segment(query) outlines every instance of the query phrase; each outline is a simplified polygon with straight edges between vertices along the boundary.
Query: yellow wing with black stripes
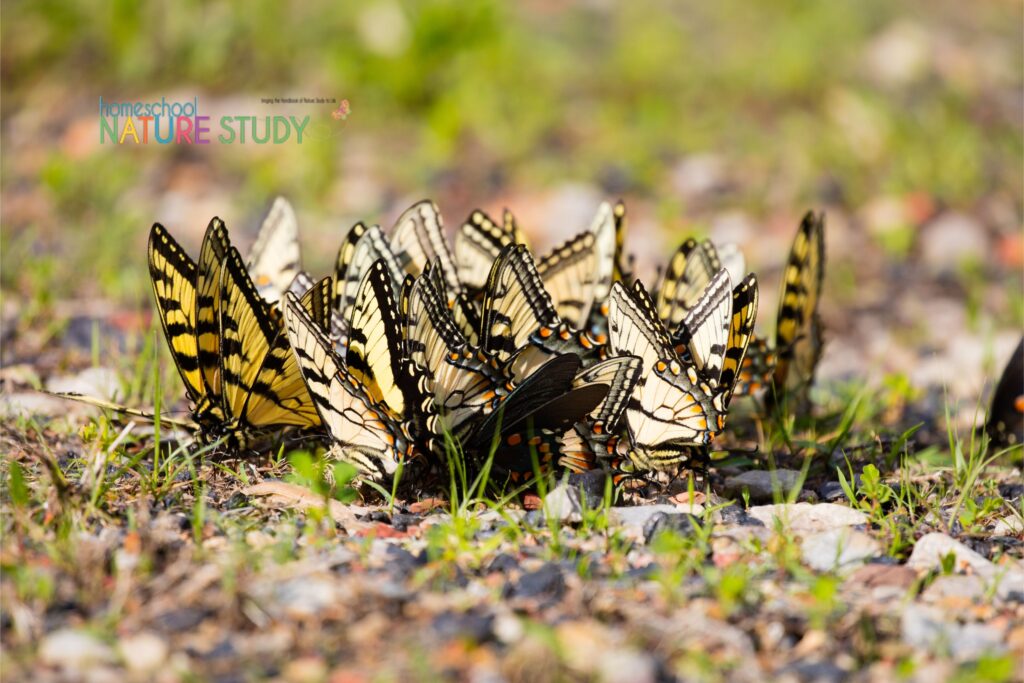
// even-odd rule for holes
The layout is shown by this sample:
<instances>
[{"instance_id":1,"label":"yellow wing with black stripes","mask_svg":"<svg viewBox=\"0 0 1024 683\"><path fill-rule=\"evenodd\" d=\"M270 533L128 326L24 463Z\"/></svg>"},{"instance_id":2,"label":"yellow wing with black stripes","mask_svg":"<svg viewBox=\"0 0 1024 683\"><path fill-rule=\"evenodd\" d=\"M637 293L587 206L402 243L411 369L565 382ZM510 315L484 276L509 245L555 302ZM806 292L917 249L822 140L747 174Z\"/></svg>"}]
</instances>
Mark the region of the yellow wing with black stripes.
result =
<instances>
[{"instance_id":1,"label":"yellow wing with black stripes","mask_svg":"<svg viewBox=\"0 0 1024 683\"><path fill-rule=\"evenodd\" d=\"M775 350L777 357L773 380L777 390L782 390L787 386L807 386L813 379L814 371L822 351L821 323L818 313L818 305L823 281L825 261L824 246L824 215L808 212L803 219L791 248L784 274L777 321Z\"/></svg>"},{"instance_id":2,"label":"yellow wing with black stripes","mask_svg":"<svg viewBox=\"0 0 1024 683\"><path fill-rule=\"evenodd\" d=\"M319 424L318 416L304 384L295 358L289 348L286 335L273 319L269 306L259 295L237 250L233 246L228 253L221 271L219 316L222 395L221 399L225 415L234 420L238 430L268 426L314 426Z\"/></svg>"}]
</instances>

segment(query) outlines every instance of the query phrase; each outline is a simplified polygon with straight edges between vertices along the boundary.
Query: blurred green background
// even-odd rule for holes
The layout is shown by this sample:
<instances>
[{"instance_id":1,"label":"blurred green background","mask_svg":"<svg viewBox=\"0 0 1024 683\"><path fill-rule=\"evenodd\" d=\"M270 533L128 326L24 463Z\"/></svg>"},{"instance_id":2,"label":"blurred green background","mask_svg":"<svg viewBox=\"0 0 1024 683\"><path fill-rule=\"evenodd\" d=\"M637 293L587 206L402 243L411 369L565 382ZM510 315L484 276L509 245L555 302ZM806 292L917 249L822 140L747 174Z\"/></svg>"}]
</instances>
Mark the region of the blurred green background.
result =
<instances>
[{"instance_id":1,"label":"blurred green background","mask_svg":"<svg viewBox=\"0 0 1024 683\"><path fill-rule=\"evenodd\" d=\"M149 224L161 220L193 251L211 215L223 216L244 249L275 194L286 194L298 208L308 267L325 270L344 229L358 218L385 224L422 195L437 199L451 229L477 204L493 212L508 204L543 245L585 227L598 199L625 197L636 229L631 239L642 260L663 256L690 230L739 239L754 264L780 265L798 216L807 207L828 208L836 265L829 267L838 300L856 301L865 272L886 275L877 258L899 262L920 254L929 222L952 211L980 236L963 255L969 263L929 270L936 282L949 275L963 301L989 301L991 287L1002 292L986 310L1004 328L1022 324L1020 285L1022 194L1022 3L1016 2L887 1L776 2L455 2L126 2L6 1L2 20L2 282L6 320L17 314L19 327L51 314L54 301L96 296L142 308L149 306L144 251ZM300 145L99 146L98 97L110 100L200 99L201 113L308 114L327 135ZM258 100L269 95L348 98L353 112L344 123L331 120L329 107L263 109ZM841 264L854 251L861 263Z\"/></svg>"}]
</instances>

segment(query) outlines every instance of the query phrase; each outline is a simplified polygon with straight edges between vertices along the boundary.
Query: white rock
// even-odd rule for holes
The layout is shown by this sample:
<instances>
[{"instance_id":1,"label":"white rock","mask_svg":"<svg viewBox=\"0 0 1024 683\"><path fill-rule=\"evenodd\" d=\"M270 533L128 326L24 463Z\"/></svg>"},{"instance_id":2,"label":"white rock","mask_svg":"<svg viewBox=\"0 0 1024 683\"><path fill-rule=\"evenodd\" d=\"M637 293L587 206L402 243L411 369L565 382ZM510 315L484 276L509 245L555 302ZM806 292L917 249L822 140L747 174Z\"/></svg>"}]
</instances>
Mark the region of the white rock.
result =
<instances>
[{"instance_id":1,"label":"white rock","mask_svg":"<svg viewBox=\"0 0 1024 683\"><path fill-rule=\"evenodd\" d=\"M975 659L986 653L998 654L1004 652L1006 648L1003 629L995 625L973 622L962 625L951 619L947 619L942 610L934 607L915 604L911 604L904 611L901 617L901 632L903 640L910 646L930 651L937 654L949 653L956 659L960 661Z\"/></svg>"},{"instance_id":2,"label":"white rock","mask_svg":"<svg viewBox=\"0 0 1024 683\"><path fill-rule=\"evenodd\" d=\"M789 531L809 533L828 530L839 527L867 524L869 520L866 514L843 505L831 503L797 503L789 504L754 506L747 510L748 515L760 521L770 528L774 528L776 519L780 520Z\"/></svg>"},{"instance_id":3,"label":"white rock","mask_svg":"<svg viewBox=\"0 0 1024 683\"><path fill-rule=\"evenodd\" d=\"M839 527L833 529L808 535L803 540L801 545L803 562L809 567L818 571L850 570L881 553L881 544L867 533L854 530L848 527Z\"/></svg>"},{"instance_id":4,"label":"white rock","mask_svg":"<svg viewBox=\"0 0 1024 683\"><path fill-rule=\"evenodd\" d=\"M580 492L578 488L570 487L563 482L547 493L543 501L543 508L546 519L550 521L571 522L578 522L582 520L581 512L582 508L580 497Z\"/></svg>"},{"instance_id":5,"label":"white rock","mask_svg":"<svg viewBox=\"0 0 1024 683\"><path fill-rule=\"evenodd\" d=\"M917 541L906 565L921 570L941 569L943 559L951 554L955 557L953 568L957 571L970 571L985 581L996 584L996 595L1003 599L1024 595L1024 571L1016 566L1010 567L996 565L978 553L945 534L936 532L925 535Z\"/></svg>"},{"instance_id":6,"label":"white rock","mask_svg":"<svg viewBox=\"0 0 1024 683\"><path fill-rule=\"evenodd\" d=\"M678 514L677 506L662 504L652 504L654 505L613 507L609 509L609 521L631 529L638 529L642 532L643 527L650 518L657 513Z\"/></svg>"},{"instance_id":7,"label":"white rock","mask_svg":"<svg viewBox=\"0 0 1024 683\"><path fill-rule=\"evenodd\" d=\"M599 658L599 680L605 683L653 683L656 679L656 667L651 656L632 649L617 649L598 654Z\"/></svg>"},{"instance_id":8,"label":"white rock","mask_svg":"<svg viewBox=\"0 0 1024 683\"><path fill-rule=\"evenodd\" d=\"M100 639L88 633L71 629L61 629L45 636L40 644L39 653L39 660L46 665L81 670L112 662L115 658L112 649Z\"/></svg>"},{"instance_id":9,"label":"white rock","mask_svg":"<svg viewBox=\"0 0 1024 683\"><path fill-rule=\"evenodd\" d=\"M126 667L130 670L138 672L156 671L166 660L169 649L167 643L159 636L151 632L142 632L121 639L118 648L122 659Z\"/></svg>"},{"instance_id":10,"label":"white rock","mask_svg":"<svg viewBox=\"0 0 1024 683\"><path fill-rule=\"evenodd\" d=\"M972 259L982 262L989 256L990 251L989 240L982 225L971 216L955 212L945 212L928 224L923 231L921 257L926 267L934 273L954 271L963 261Z\"/></svg>"},{"instance_id":11,"label":"white rock","mask_svg":"<svg viewBox=\"0 0 1024 683\"><path fill-rule=\"evenodd\" d=\"M750 502L769 502L775 499L776 492L783 500L799 482L801 473L794 470L778 469L773 471L761 470L750 470L737 476L726 478L725 489L729 494L739 498L744 491L748 491Z\"/></svg>"},{"instance_id":12,"label":"white rock","mask_svg":"<svg viewBox=\"0 0 1024 683\"><path fill-rule=\"evenodd\" d=\"M62 376L51 378L46 384L47 390L55 392L72 392L107 400L115 400L121 387L117 374L113 369L104 367L94 367L82 371L75 375Z\"/></svg>"},{"instance_id":13,"label":"white rock","mask_svg":"<svg viewBox=\"0 0 1024 683\"><path fill-rule=\"evenodd\" d=\"M996 521L992 529L991 534L999 536L1012 536L1024 533L1024 522L1018 516L1007 516Z\"/></svg>"}]
</instances>

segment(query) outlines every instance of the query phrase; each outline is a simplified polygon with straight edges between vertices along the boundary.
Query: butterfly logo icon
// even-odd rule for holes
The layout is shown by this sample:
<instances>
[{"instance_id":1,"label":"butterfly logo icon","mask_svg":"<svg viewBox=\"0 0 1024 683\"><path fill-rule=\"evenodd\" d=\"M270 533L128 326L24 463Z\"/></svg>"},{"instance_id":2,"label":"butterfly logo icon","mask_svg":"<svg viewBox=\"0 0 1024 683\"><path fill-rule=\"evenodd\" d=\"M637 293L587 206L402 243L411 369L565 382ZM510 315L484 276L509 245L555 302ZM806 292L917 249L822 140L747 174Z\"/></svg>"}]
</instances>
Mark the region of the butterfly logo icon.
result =
<instances>
[{"instance_id":1,"label":"butterfly logo icon","mask_svg":"<svg viewBox=\"0 0 1024 683\"><path fill-rule=\"evenodd\" d=\"M336 120L346 120L351 111L348 99L342 99L337 109L332 112L332 117Z\"/></svg>"}]
</instances>

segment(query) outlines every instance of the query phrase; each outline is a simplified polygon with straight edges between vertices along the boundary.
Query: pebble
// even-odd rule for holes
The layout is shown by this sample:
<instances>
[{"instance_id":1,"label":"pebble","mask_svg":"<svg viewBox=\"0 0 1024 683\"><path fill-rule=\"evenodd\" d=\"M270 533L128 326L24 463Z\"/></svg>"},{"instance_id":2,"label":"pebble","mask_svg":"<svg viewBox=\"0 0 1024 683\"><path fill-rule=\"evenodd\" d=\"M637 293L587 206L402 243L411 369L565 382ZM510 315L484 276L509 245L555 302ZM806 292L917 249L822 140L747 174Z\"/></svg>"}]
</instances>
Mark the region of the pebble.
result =
<instances>
[{"instance_id":1,"label":"pebble","mask_svg":"<svg viewBox=\"0 0 1024 683\"><path fill-rule=\"evenodd\" d=\"M678 514L675 505L659 504L652 505L611 507L609 511L609 521L615 523L641 534L644 527L655 514Z\"/></svg>"},{"instance_id":2,"label":"pebble","mask_svg":"<svg viewBox=\"0 0 1024 683\"><path fill-rule=\"evenodd\" d=\"M660 512L650 517L643 527L644 541L650 543L654 536L663 531L671 531L686 537L701 530L701 520L694 515L683 513L671 514Z\"/></svg>"},{"instance_id":3,"label":"pebble","mask_svg":"<svg viewBox=\"0 0 1024 683\"><path fill-rule=\"evenodd\" d=\"M613 635L607 628L598 622L591 620L570 620L557 625L555 631L559 646L565 657L567 665L578 673L590 676L594 674L599 664L598 653L605 652L611 648L614 642Z\"/></svg>"},{"instance_id":4,"label":"pebble","mask_svg":"<svg viewBox=\"0 0 1024 683\"><path fill-rule=\"evenodd\" d=\"M717 521L724 525L751 526L765 527L763 522L750 516L744 508L736 504L732 504L725 507L716 512Z\"/></svg>"},{"instance_id":5,"label":"pebble","mask_svg":"<svg viewBox=\"0 0 1024 683\"><path fill-rule=\"evenodd\" d=\"M515 597L534 597L542 595L546 595L556 598L560 598L566 589L565 581L561 570L557 565L547 564L534 571L524 573L515 584L512 592Z\"/></svg>"},{"instance_id":6,"label":"pebble","mask_svg":"<svg viewBox=\"0 0 1024 683\"><path fill-rule=\"evenodd\" d=\"M582 508L579 489L571 487L563 483L550 490L543 500L543 508L545 517L548 521L571 522L580 522L582 518L581 514Z\"/></svg>"},{"instance_id":7,"label":"pebble","mask_svg":"<svg viewBox=\"0 0 1024 683\"><path fill-rule=\"evenodd\" d=\"M599 680L605 683L652 683L656 681L657 668L655 662L651 656L633 649L616 649L598 654L599 662Z\"/></svg>"},{"instance_id":8,"label":"pebble","mask_svg":"<svg viewBox=\"0 0 1024 683\"><path fill-rule=\"evenodd\" d=\"M996 595L1003 600L1024 601L1024 571L1015 567L997 566L983 556L947 535L939 532L926 534L917 542L906 565L921 570L939 570L942 566L942 559L952 553L955 558L955 571L971 571L986 582L996 581Z\"/></svg>"},{"instance_id":9,"label":"pebble","mask_svg":"<svg viewBox=\"0 0 1024 683\"><path fill-rule=\"evenodd\" d=\"M113 401L120 390L121 386L117 373L113 369L104 367L90 367L76 374L53 377L46 384L46 388L51 392L78 393L87 396Z\"/></svg>"},{"instance_id":10,"label":"pebble","mask_svg":"<svg viewBox=\"0 0 1024 683\"><path fill-rule=\"evenodd\" d=\"M816 571L851 570L882 552L880 543L868 534L845 526L805 536L801 545L803 563Z\"/></svg>"},{"instance_id":11,"label":"pebble","mask_svg":"<svg viewBox=\"0 0 1024 683\"><path fill-rule=\"evenodd\" d=\"M462 639L478 643L492 639L494 619L493 615L470 611L460 613L448 611L437 615L433 618L432 626L437 636L443 640Z\"/></svg>"},{"instance_id":12,"label":"pebble","mask_svg":"<svg viewBox=\"0 0 1024 683\"><path fill-rule=\"evenodd\" d=\"M763 503L775 500L775 494L784 499L800 480L801 474L798 470L778 469L773 471L759 470L750 470L739 475L727 478L725 482L725 493L740 499L744 491L748 491L750 503Z\"/></svg>"},{"instance_id":13,"label":"pebble","mask_svg":"<svg viewBox=\"0 0 1024 683\"><path fill-rule=\"evenodd\" d=\"M279 607L294 617L303 617L314 616L325 609L337 603L337 582L323 577L304 576L279 583L274 589L274 596Z\"/></svg>"},{"instance_id":14,"label":"pebble","mask_svg":"<svg viewBox=\"0 0 1024 683\"><path fill-rule=\"evenodd\" d=\"M925 266L934 274L955 272L962 262L973 259L983 263L989 256L990 252L989 242L983 226L973 217L958 212L948 211L938 216L922 230L921 258Z\"/></svg>"},{"instance_id":15,"label":"pebble","mask_svg":"<svg viewBox=\"0 0 1024 683\"><path fill-rule=\"evenodd\" d=\"M991 530L992 535L997 536L1015 536L1024 533L1024 523L1019 516L1008 516L997 520L994 524Z\"/></svg>"},{"instance_id":16,"label":"pebble","mask_svg":"<svg viewBox=\"0 0 1024 683\"><path fill-rule=\"evenodd\" d=\"M938 577L922 592L922 599L926 601L936 601L951 598L961 598L972 601L983 599L985 591L984 582L977 575L947 575Z\"/></svg>"},{"instance_id":17,"label":"pebble","mask_svg":"<svg viewBox=\"0 0 1024 683\"><path fill-rule=\"evenodd\" d=\"M118 645L120 655L127 669L141 673L154 671L163 665L168 655L169 648L165 640L151 632L141 632L122 638Z\"/></svg>"},{"instance_id":18,"label":"pebble","mask_svg":"<svg viewBox=\"0 0 1024 683\"><path fill-rule=\"evenodd\" d=\"M995 625L972 622L961 625L953 621L945 619L943 611L935 607L915 604L911 604L904 611L901 618L901 636L908 645L940 654L948 652L956 659L960 661L975 659L986 653L997 654L1005 651L1006 647L1003 637L1003 629Z\"/></svg>"},{"instance_id":19,"label":"pebble","mask_svg":"<svg viewBox=\"0 0 1024 683\"><path fill-rule=\"evenodd\" d=\"M60 629L45 636L40 644L38 657L42 663L51 666L57 666L73 670L83 670L114 661L115 657L112 649L100 639L88 633L72 629Z\"/></svg>"},{"instance_id":20,"label":"pebble","mask_svg":"<svg viewBox=\"0 0 1024 683\"><path fill-rule=\"evenodd\" d=\"M866 514L843 505L832 503L795 503L787 504L755 506L748 509L747 514L769 527L773 527L777 518L791 531L801 533L817 532L844 526L867 524L869 520Z\"/></svg>"}]
</instances>

